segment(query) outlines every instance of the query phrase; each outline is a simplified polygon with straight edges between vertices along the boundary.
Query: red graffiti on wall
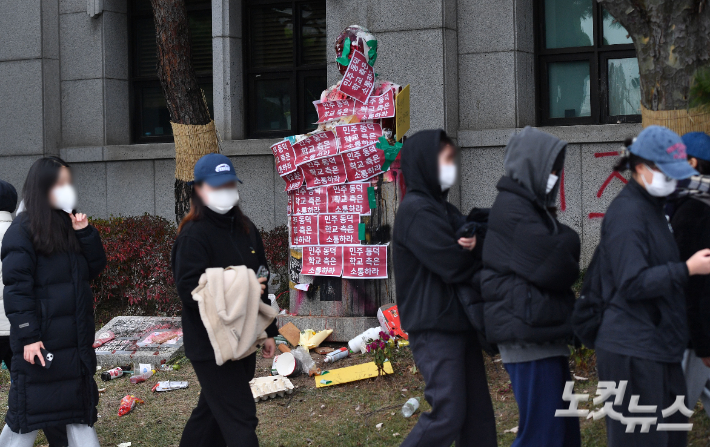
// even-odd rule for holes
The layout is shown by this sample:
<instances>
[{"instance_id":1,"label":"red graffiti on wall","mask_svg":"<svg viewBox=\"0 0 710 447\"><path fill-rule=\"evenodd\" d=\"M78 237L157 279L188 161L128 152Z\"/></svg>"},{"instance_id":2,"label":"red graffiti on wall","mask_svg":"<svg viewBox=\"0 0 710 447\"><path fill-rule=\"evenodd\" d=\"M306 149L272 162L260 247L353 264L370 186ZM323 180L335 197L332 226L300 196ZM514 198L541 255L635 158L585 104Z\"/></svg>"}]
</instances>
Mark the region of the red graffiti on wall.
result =
<instances>
[{"instance_id":1,"label":"red graffiti on wall","mask_svg":"<svg viewBox=\"0 0 710 447\"><path fill-rule=\"evenodd\" d=\"M601 198L606 189L609 185L615 178L626 184L628 183L628 180L622 176L619 172L615 171L610 174L602 184L600 188L597 193L597 198ZM602 152L594 154L595 158L600 158L614 156L619 156L619 151L612 151L610 152ZM602 218L604 217L605 213L589 213L588 217L589 219Z\"/></svg>"}]
</instances>

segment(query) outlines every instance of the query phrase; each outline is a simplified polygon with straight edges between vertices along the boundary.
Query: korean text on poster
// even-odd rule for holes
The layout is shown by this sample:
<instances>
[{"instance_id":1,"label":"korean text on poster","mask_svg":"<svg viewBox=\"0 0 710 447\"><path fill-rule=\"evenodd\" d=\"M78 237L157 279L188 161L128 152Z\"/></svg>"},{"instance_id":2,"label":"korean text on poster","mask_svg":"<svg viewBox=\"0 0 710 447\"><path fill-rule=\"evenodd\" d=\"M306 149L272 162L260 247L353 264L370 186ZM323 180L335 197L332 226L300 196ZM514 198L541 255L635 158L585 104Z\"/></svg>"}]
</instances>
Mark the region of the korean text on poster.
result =
<instances>
[{"instance_id":1,"label":"korean text on poster","mask_svg":"<svg viewBox=\"0 0 710 447\"><path fill-rule=\"evenodd\" d=\"M335 135L332 131L321 132L316 133L296 143L292 146L296 156L296 165L298 166L312 160L335 155L339 152Z\"/></svg>"},{"instance_id":2,"label":"korean text on poster","mask_svg":"<svg viewBox=\"0 0 710 447\"><path fill-rule=\"evenodd\" d=\"M317 214L327 212L327 196L325 188L308 189L303 187L298 190L289 193L289 200L292 205L291 209L293 214Z\"/></svg>"},{"instance_id":3,"label":"korean text on poster","mask_svg":"<svg viewBox=\"0 0 710 447\"><path fill-rule=\"evenodd\" d=\"M390 118L395 116L395 107L394 90L390 89L384 94L375 97L371 96L367 102L358 106L356 113L361 119L366 120L386 118Z\"/></svg>"},{"instance_id":4,"label":"korean text on poster","mask_svg":"<svg viewBox=\"0 0 710 447\"><path fill-rule=\"evenodd\" d=\"M342 275L343 269L343 246L308 246L303 248L303 264L301 273L305 275L324 276L334 276L338 277Z\"/></svg>"},{"instance_id":5,"label":"korean text on poster","mask_svg":"<svg viewBox=\"0 0 710 447\"><path fill-rule=\"evenodd\" d=\"M370 215L371 211L368 196L368 190L369 183L348 183L346 184L327 187L327 213L356 213L362 215Z\"/></svg>"},{"instance_id":6,"label":"korean text on poster","mask_svg":"<svg viewBox=\"0 0 710 447\"><path fill-rule=\"evenodd\" d=\"M331 157L327 157L307 162L302 165L306 182L306 186L310 189L322 186L344 184L348 179L343 160L342 155L338 155Z\"/></svg>"},{"instance_id":7,"label":"korean text on poster","mask_svg":"<svg viewBox=\"0 0 710 447\"><path fill-rule=\"evenodd\" d=\"M343 262L343 278L360 279L376 279L387 278L387 246L383 245L371 246L362 246L344 247Z\"/></svg>"},{"instance_id":8,"label":"korean text on poster","mask_svg":"<svg viewBox=\"0 0 710 447\"><path fill-rule=\"evenodd\" d=\"M319 241L320 245L332 245L359 244L358 229L360 218L358 214L320 214L318 217Z\"/></svg>"},{"instance_id":9,"label":"korean text on poster","mask_svg":"<svg viewBox=\"0 0 710 447\"><path fill-rule=\"evenodd\" d=\"M347 172L347 179L351 182L361 182L382 173L382 166L385 161L384 152L373 145L364 148L358 149L342 154L343 159L345 163L345 168Z\"/></svg>"},{"instance_id":10,"label":"korean text on poster","mask_svg":"<svg viewBox=\"0 0 710 447\"><path fill-rule=\"evenodd\" d=\"M367 58L358 50L354 51L347 70L340 84L339 89L341 92L363 103L367 102L372 92L375 82L375 76L373 67L368 64Z\"/></svg>"},{"instance_id":11,"label":"korean text on poster","mask_svg":"<svg viewBox=\"0 0 710 447\"><path fill-rule=\"evenodd\" d=\"M274 155L276 162L277 173L281 176L294 172L297 168L295 163L297 158L289 140L285 140L271 146L271 149Z\"/></svg>"},{"instance_id":12,"label":"korean text on poster","mask_svg":"<svg viewBox=\"0 0 710 447\"><path fill-rule=\"evenodd\" d=\"M354 100L350 99L345 100L329 101L314 101L313 103L316 109L319 118L317 123L322 123L344 117L355 115L356 104Z\"/></svg>"},{"instance_id":13,"label":"korean text on poster","mask_svg":"<svg viewBox=\"0 0 710 447\"><path fill-rule=\"evenodd\" d=\"M285 180L286 184L285 192L296 190L300 188L304 181L304 175L301 168L297 166L297 170L289 174L285 174L285 175L281 177Z\"/></svg>"},{"instance_id":14,"label":"korean text on poster","mask_svg":"<svg viewBox=\"0 0 710 447\"><path fill-rule=\"evenodd\" d=\"M380 124L368 123L353 124L338 126L334 129L337 137L339 147L341 153L369 146L378 142L378 138L384 135Z\"/></svg>"},{"instance_id":15,"label":"korean text on poster","mask_svg":"<svg viewBox=\"0 0 710 447\"><path fill-rule=\"evenodd\" d=\"M291 229L291 246L318 245L318 215L292 215L290 219Z\"/></svg>"}]
</instances>

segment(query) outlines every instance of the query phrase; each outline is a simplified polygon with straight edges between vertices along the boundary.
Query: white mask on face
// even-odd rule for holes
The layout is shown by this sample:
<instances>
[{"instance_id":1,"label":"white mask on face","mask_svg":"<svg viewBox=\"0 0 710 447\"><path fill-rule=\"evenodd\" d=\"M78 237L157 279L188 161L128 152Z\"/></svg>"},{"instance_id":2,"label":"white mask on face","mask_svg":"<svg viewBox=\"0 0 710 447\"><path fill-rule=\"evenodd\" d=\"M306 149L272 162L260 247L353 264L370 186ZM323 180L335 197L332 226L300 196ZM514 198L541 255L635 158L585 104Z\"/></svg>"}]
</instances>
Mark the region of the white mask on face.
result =
<instances>
[{"instance_id":1,"label":"white mask on face","mask_svg":"<svg viewBox=\"0 0 710 447\"><path fill-rule=\"evenodd\" d=\"M666 175L661 172L653 170L646 165L643 165L652 173L653 177L651 183L647 183L645 176L640 176L649 194L655 197L667 197L675 191L677 184L677 180L673 179L669 179Z\"/></svg>"},{"instance_id":2,"label":"white mask on face","mask_svg":"<svg viewBox=\"0 0 710 447\"><path fill-rule=\"evenodd\" d=\"M207 201L206 205L213 211L219 214L225 214L231 210L239 202L239 194L236 188L226 188L210 191L207 194Z\"/></svg>"},{"instance_id":3,"label":"white mask on face","mask_svg":"<svg viewBox=\"0 0 710 447\"><path fill-rule=\"evenodd\" d=\"M546 189L546 194L548 194L552 191L556 184L559 179L558 175L551 174L550 175L547 182Z\"/></svg>"},{"instance_id":4,"label":"white mask on face","mask_svg":"<svg viewBox=\"0 0 710 447\"><path fill-rule=\"evenodd\" d=\"M457 179L457 166L453 164L445 164L439 166L439 182L441 186L442 192L447 190L451 188L455 183Z\"/></svg>"},{"instance_id":5,"label":"white mask on face","mask_svg":"<svg viewBox=\"0 0 710 447\"><path fill-rule=\"evenodd\" d=\"M61 209L67 213L71 214L76 205L77 199L77 195L74 187L70 184L66 184L62 186L55 187L51 190L52 206L56 209Z\"/></svg>"}]
</instances>

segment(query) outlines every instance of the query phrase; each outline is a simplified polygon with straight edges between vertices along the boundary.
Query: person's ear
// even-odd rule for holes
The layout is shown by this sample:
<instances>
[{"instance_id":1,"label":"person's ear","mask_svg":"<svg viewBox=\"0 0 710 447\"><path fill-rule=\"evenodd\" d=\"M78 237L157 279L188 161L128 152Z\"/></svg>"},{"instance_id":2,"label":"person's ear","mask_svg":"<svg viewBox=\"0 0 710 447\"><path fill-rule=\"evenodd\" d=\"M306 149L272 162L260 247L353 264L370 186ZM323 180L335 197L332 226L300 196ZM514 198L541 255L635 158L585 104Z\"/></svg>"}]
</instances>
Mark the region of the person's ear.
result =
<instances>
[{"instance_id":1,"label":"person's ear","mask_svg":"<svg viewBox=\"0 0 710 447\"><path fill-rule=\"evenodd\" d=\"M688 162L693 169L697 169L698 165L698 161L697 158L693 157L689 157L688 160Z\"/></svg>"}]
</instances>

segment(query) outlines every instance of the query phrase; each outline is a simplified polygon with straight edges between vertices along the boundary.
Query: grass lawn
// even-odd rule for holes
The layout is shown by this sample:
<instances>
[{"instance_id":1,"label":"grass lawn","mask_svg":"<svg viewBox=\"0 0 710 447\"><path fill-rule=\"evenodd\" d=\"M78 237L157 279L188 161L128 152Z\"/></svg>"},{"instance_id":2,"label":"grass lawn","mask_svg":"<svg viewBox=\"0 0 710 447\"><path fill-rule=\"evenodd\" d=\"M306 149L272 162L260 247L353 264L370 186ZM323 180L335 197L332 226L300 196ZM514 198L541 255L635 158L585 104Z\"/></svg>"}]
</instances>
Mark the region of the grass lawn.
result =
<instances>
[{"instance_id":1,"label":"grass lawn","mask_svg":"<svg viewBox=\"0 0 710 447\"><path fill-rule=\"evenodd\" d=\"M424 384L420 374L412 372L413 361L408 347L398 351L393 360L395 374L384 378L367 380L335 387L316 389L313 378L297 377L292 380L297 387L293 395L257 403L259 422L258 433L262 446L271 447L310 446L398 446L416 422L420 412L406 420L399 411L409 397L422 397L421 412L430 408L423 398ZM102 446L111 447L123 442L131 442L133 446L161 447L177 446L185 423L196 402L200 388L193 370L188 361L179 371L159 373L145 384L132 385L125 377L106 383L96 377L100 388L106 387L99 404L100 418L96 426ZM517 426L517 409L508 376L500 362L487 358L490 390L494 402L500 446L509 446L516 435L504 432ZM573 361L572 373L589 380L577 382L576 392L596 393L596 381L592 355ZM689 445L697 447L710 447L710 422L699 404L692 419L694 425ZM604 421L585 421L581 423L584 446L606 446ZM190 388L166 393L151 393L150 389L157 380L189 380ZM138 406L131 414L118 418L117 413L120 399L127 394L132 394L145 400L145 404ZM0 416L6 410L10 375L4 370L0 375ZM272 361L259 358L257 365L257 376L268 375ZM339 367L365 362L364 356L356 356L333 365ZM43 435L39 435L36 446L46 445ZM324 365L320 356L312 354L320 366ZM375 427L382 422L381 429Z\"/></svg>"}]
</instances>

